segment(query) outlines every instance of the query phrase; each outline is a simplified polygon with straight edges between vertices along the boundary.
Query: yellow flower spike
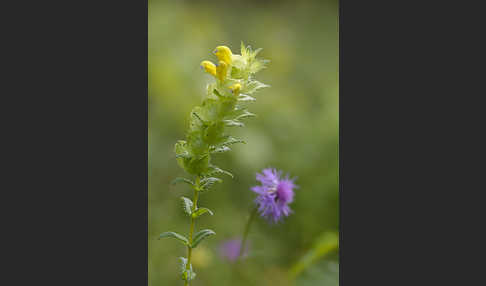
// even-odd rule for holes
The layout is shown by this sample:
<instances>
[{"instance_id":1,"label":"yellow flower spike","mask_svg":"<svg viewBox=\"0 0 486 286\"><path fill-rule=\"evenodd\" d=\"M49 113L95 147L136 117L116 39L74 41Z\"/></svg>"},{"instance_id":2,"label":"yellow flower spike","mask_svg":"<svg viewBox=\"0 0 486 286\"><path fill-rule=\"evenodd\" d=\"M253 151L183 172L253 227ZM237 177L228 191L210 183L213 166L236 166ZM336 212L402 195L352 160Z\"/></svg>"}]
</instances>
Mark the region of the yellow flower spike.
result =
<instances>
[{"instance_id":1,"label":"yellow flower spike","mask_svg":"<svg viewBox=\"0 0 486 286\"><path fill-rule=\"evenodd\" d=\"M235 84L229 87L232 91L232 93L236 96L238 96L241 88L241 85L238 83Z\"/></svg>"},{"instance_id":2,"label":"yellow flower spike","mask_svg":"<svg viewBox=\"0 0 486 286\"><path fill-rule=\"evenodd\" d=\"M226 46L218 46L213 52L218 58L220 61L224 61L227 65L231 65L232 63L232 53L230 49Z\"/></svg>"},{"instance_id":3,"label":"yellow flower spike","mask_svg":"<svg viewBox=\"0 0 486 286\"><path fill-rule=\"evenodd\" d=\"M228 66L224 61L219 61L219 62L216 68L217 77L222 83L225 79L227 74Z\"/></svg>"},{"instance_id":4,"label":"yellow flower spike","mask_svg":"<svg viewBox=\"0 0 486 286\"><path fill-rule=\"evenodd\" d=\"M211 62L206 60L206 61L201 62L200 67L206 71L204 72L206 72L216 77L217 75L217 70L216 65Z\"/></svg>"}]
</instances>

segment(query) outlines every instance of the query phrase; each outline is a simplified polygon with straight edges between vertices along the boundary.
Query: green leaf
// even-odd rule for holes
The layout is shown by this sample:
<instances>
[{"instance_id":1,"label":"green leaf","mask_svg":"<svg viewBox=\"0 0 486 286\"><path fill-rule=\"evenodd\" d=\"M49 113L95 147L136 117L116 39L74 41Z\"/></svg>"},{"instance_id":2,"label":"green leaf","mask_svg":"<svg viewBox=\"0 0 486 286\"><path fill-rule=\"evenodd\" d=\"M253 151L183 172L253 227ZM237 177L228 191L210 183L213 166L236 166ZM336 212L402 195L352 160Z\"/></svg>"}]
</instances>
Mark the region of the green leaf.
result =
<instances>
[{"instance_id":1,"label":"green leaf","mask_svg":"<svg viewBox=\"0 0 486 286\"><path fill-rule=\"evenodd\" d=\"M182 280L187 281L193 280L196 276L196 274L193 270L192 265L193 264L189 265L189 269L187 269L187 259L183 257L179 257L181 260L181 276Z\"/></svg>"},{"instance_id":2,"label":"green leaf","mask_svg":"<svg viewBox=\"0 0 486 286\"><path fill-rule=\"evenodd\" d=\"M263 48L257 48L254 52L253 50L252 57L255 58L258 54L259 52L263 50Z\"/></svg>"},{"instance_id":3,"label":"green leaf","mask_svg":"<svg viewBox=\"0 0 486 286\"><path fill-rule=\"evenodd\" d=\"M207 177L205 178L200 181L200 185L203 185L209 182L213 182L211 183L218 182L222 182L222 180L218 178L214 177Z\"/></svg>"},{"instance_id":4,"label":"green leaf","mask_svg":"<svg viewBox=\"0 0 486 286\"><path fill-rule=\"evenodd\" d=\"M252 74L256 73L265 68L269 62L269 60L258 59L254 59L254 60L251 64L249 70Z\"/></svg>"},{"instance_id":5,"label":"green leaf","mask_svg":"<svg viewBox=\"0 0 486 286\"><path fill-rule=\"evenodd\" d=\"M179 234L174 232L165 232L161 234L160 233L159 239L167 237L174 238L178 239L186 245L189 243L187 238L182 235Z\"/></svg>"},{"instance_id":6,"label":"green leaf","mask_svg":"<svg viewBox=\"0 0 486 286\"><path fill-rule=\"evenodd\" d=\"M222 180L218 178L214 177L208 177L202 180L201 179L200 185L201 185L200 189L203 190L208 190L213 184L217 182L220 183L222 182Z\"/></svg>"},{"instance_id":7,"label":"green leaf","mask_svg":"<svg viewBox=\"0 0 486 286\"><path fill-rule=\"evenodd\" d=\"M171 183L173 185L174 185L180 182L183 182L188 184L194 186L194 182L193 182L190 180L186 178L180 177L178 177L174 179Z\"/></svg>"},{"instance_id":8,"label":"green leaf","mask_svg":"<svg viewBox=\"0 0 486 286\"><path fill-rule=\"evenodd\" d=\"M224 96L220 94L219 91L218 91L215 89L213 89L213 93L217 96L219 97L223 97Z\"/></svg>"},{"instance_id":9,"label":"green leaf","mask_svg":"<svg viewBox=\"0 0 486 286\"><path fill-rule=\"evenodd\" d=\"M179 154L176 154L175 158L191 158L191 157L187 151Z\"/></svg>"},{"instance_id":10,"label":"green leaf","mask_svg":"<svg viewBox=\"0 0 486 286\"><path fill-rule=\"evenodd\" d=\"M185 272L186 270L187 263L187 259L184 257L179 257L179 258L181 261L181 271L180 269L181 274Z\"/></svg>"},{"instance_id":11,"label":"green leaf","mask_svg":"<svg viewBox=\"0 0 486 286\"><path fill-rule=\"evenodd\" d=\"M185 212L189 215L193 214L192 213L193 202L190 199L183 196L181 199L183 203L183 208Z\"/></svg>"},{"instance_id":12,"label":"green leaf","mask_svg":"<svg viewBox=\"0 0 486 286\"><path fill-rule=\"evenodd\" d=\"M206 208L199 208L199 209L191 215L193 216L191 217L196 218L204 214L205 213L209 213L210 215L214 215L214 214L210 209Z\"/></svg>"},{"instance_id":13,"label":"green leaf","mask_svg":"<svg viewBox=\"0 0 486 286\"><path fill-rule=\"evenodd\" d=\"M243 57L248 57L249 55L249 51L250 47L248 45L248 49L244 44L242 40L240 48L240 52Z\"/></svg>"},{"instance_id":14,"label":"green leaf","mask_svg":"<svg viewBox=\"0 0 486 286\"><path fill-rule=\"evenodd\" d=\"M240 127L244 127L245 126L244 123L234 120L226 120L222 121L224 122L226 126L231 127L236 126Z\"/></svg>"},{"instance_id":15,"label":"green leaf","mask_svg":"<svg viewBox=\"0 0 486 286\"><path fill-rule=\"evenodd\" d=\"M247 102L253 102L257 100L255 98L245 94L240 94L238 97L238 101Z\"/></svg>"},{"instance_id":16,"label":"green leaf","mask_svg":"<svg viewBox=\"0 0 486 286\"><path fill-rule=\"evenodd\" d=\"M249 112L246 110L244 110L242 114L236 117L236 120L252 117L256 117L256 114L254 114L250 112Z\"/></svg>"},{"instance_id":17,"label":"green leaf","mask_svg":"<svg viewBox=\"0 0 486 286\"><path fill-rule=\"evenodd\" d=\"M211 170L208 175L210 176L216 174L225 174L231 177L232 178L234 178L233 174L230 173L230 172L220 169L220 168L213 165L210 166Z\"/></svg>"},{"instance_id":18,"label":"green leaf","mask_svg":"<svg viewBox=\"0 0 486 286\"><path fill-rule=\"evenodd\" d=\"M240 143L246 144L247 143L243 140L239 139L229 136L228 136L224 142L220 144L223 146L228 146L233 144Z\"/></svg>"},{"instance_id":19,"label":"green leaf","mask_svg":"<svg viewBox=\"0 0 486 286\"><path fill-rule=\"evenodd\" d=\"M192 114L193 115L198 119L200 120L200 121L203 125L207 125L207 122L202 119L199 115L199 114L193 111Z\"/></svg>"},{"instance_id":20,"label":"green leaf","mask_svg":"<svg viewBox=\"0 0 486 286\"><path fill-rule=\"evenodd\" d=\"M191 247L191 248L195 248L202 240L211 235L215 235L216 233L212 230L208 229L204 229L196 233L192 244Z\"/></svg>"},{"instance_id":21,"label":"green leaf","mask_svg":"<svg viewBox=\"0 0 486 286\"><path fill-rule=\"evenodd\" d=\"M217 147L212 150L211 153L222 153L232 150L228 147L223 145L224 146Z\"/></svg>"},{"instance_id":22,"label":"green leaf","mask_svg":"<svg viewBox=\"0 0 486 286\"><path fill-rule=\"evenodd\" d=\"M270 86L260 82L256 80L251 80L240 93L251 94L262 88L269 87L271 87Z\"/></svg>"}]
</instances>

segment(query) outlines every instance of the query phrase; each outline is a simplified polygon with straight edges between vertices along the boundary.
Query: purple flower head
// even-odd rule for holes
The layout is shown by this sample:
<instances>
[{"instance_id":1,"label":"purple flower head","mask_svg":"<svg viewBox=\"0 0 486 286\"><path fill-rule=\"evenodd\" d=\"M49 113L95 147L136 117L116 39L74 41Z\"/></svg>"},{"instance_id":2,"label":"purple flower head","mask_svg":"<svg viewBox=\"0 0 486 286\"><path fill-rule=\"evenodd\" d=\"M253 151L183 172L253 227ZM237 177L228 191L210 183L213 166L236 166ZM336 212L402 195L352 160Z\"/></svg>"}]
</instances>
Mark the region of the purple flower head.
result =
<instances>
[{"instance_id":1,"label":"purple flower head","mask_svg":"<svg viewBox=\"0 0 486 286\"><path fill-rule=\"evenodd\" d=\"M231 262L233 262L237 260L239 255L241 244L241 239L231 239L233 240L228 240L222 243L219 248L220 256L230 261ZM242 256L246 256L248 249L248 243L246 243L247 245Z\"/></svg>"},{"instance_id":2,"label":"purple flower head","mask_svg":"<svg viewBox=\"0 0 486 286\"><path fill-rule=\"evenodd\" d=\"M293 189L298 187L294 183L294 179L290 179L288 175L286 177L282 177L282 172L272 168L268 168L259 173L256 174L256 180L260 182L261 185L252 187L251 190L258 194L258 196L255 201L261 216L272 222L276 223L284 217L289 215L292 211L288 205L293 201L294 193Z\"/></svg>"}]
</instances>

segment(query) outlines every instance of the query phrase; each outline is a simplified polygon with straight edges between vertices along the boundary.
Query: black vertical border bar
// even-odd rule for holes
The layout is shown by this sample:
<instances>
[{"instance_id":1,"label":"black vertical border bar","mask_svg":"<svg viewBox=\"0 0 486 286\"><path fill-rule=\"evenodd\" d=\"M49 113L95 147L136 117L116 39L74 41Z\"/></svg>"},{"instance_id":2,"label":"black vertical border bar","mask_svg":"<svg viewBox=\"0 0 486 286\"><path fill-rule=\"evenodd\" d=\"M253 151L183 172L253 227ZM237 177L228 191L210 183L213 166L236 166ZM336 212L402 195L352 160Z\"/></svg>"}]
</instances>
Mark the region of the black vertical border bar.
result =
<instances>
[{"instance_id":1,"label":"black vertical border bar","mask_svg":"<svg viewBox=\"0 0 486 286\"><path fill-rule=\"evenodd\" d=\"M3 205L13 208L4 215L8 223L2 229L3 236L11 241L4 244L13 254L2 253L9 266L4 276L10 275L14 285L30 285L23 280L33 279L35 284L64 285L148 285L148 0L126 1L55 1L24 3L8 3L19 6L4 9L11 18L8 31L1 40L8 49L3 66L8 74L3 83L11 88L4 98L13 101L3 104L4 110L11 112L4 121L12 133L2 132L3 143L12 143L3 151L12 157L10 165L7 156L2 157L6 170L2 181L12 180L4 193L12 197L2 199Z\"/></svg>"}]
</instances>

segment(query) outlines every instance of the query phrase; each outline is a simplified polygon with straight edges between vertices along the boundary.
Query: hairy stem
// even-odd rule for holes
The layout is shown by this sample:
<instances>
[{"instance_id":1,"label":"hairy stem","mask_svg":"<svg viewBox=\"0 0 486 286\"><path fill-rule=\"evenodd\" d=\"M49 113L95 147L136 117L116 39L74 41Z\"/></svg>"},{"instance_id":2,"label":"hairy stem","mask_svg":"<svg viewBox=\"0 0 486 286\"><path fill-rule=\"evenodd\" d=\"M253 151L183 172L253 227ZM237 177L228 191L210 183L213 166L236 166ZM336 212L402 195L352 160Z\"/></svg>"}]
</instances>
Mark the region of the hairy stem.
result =
<instances>
[{"instance_id":1,"label":"hairy stem","mask_svg":"<svg viewBox=\"0 0 486 286\"><path fill-rule=\"evenodd\" d=\"M189 236L188 241L189 239L189 245L187 246L188 254L186 268L186 269L189 274L190 266L191 266L192 248L191 246L193 241L193 236L195 224L195 219L191 214L191 219ZM197 204L199 192L200 184L200 178L198 175L196 178L196 185L194 188L194 197L193 202L192 213L194 213L197 209ZM186 279L184 284L185 286L189 285L189 279Z\"/></svg>"},{"instance_id":2,"label":"hairy stem","mask_svg":"<svg viewBox=\"0 0 486 286\"><path fill-rule=\"evenodd\" d=\"M257 207L255 206L252 211L246 224L245 227L239 252L237 260L238 259L240 259L244 252L244 250L246 247L246 242L250 227L257 213Z\"/></svg>"}]
</instances>

